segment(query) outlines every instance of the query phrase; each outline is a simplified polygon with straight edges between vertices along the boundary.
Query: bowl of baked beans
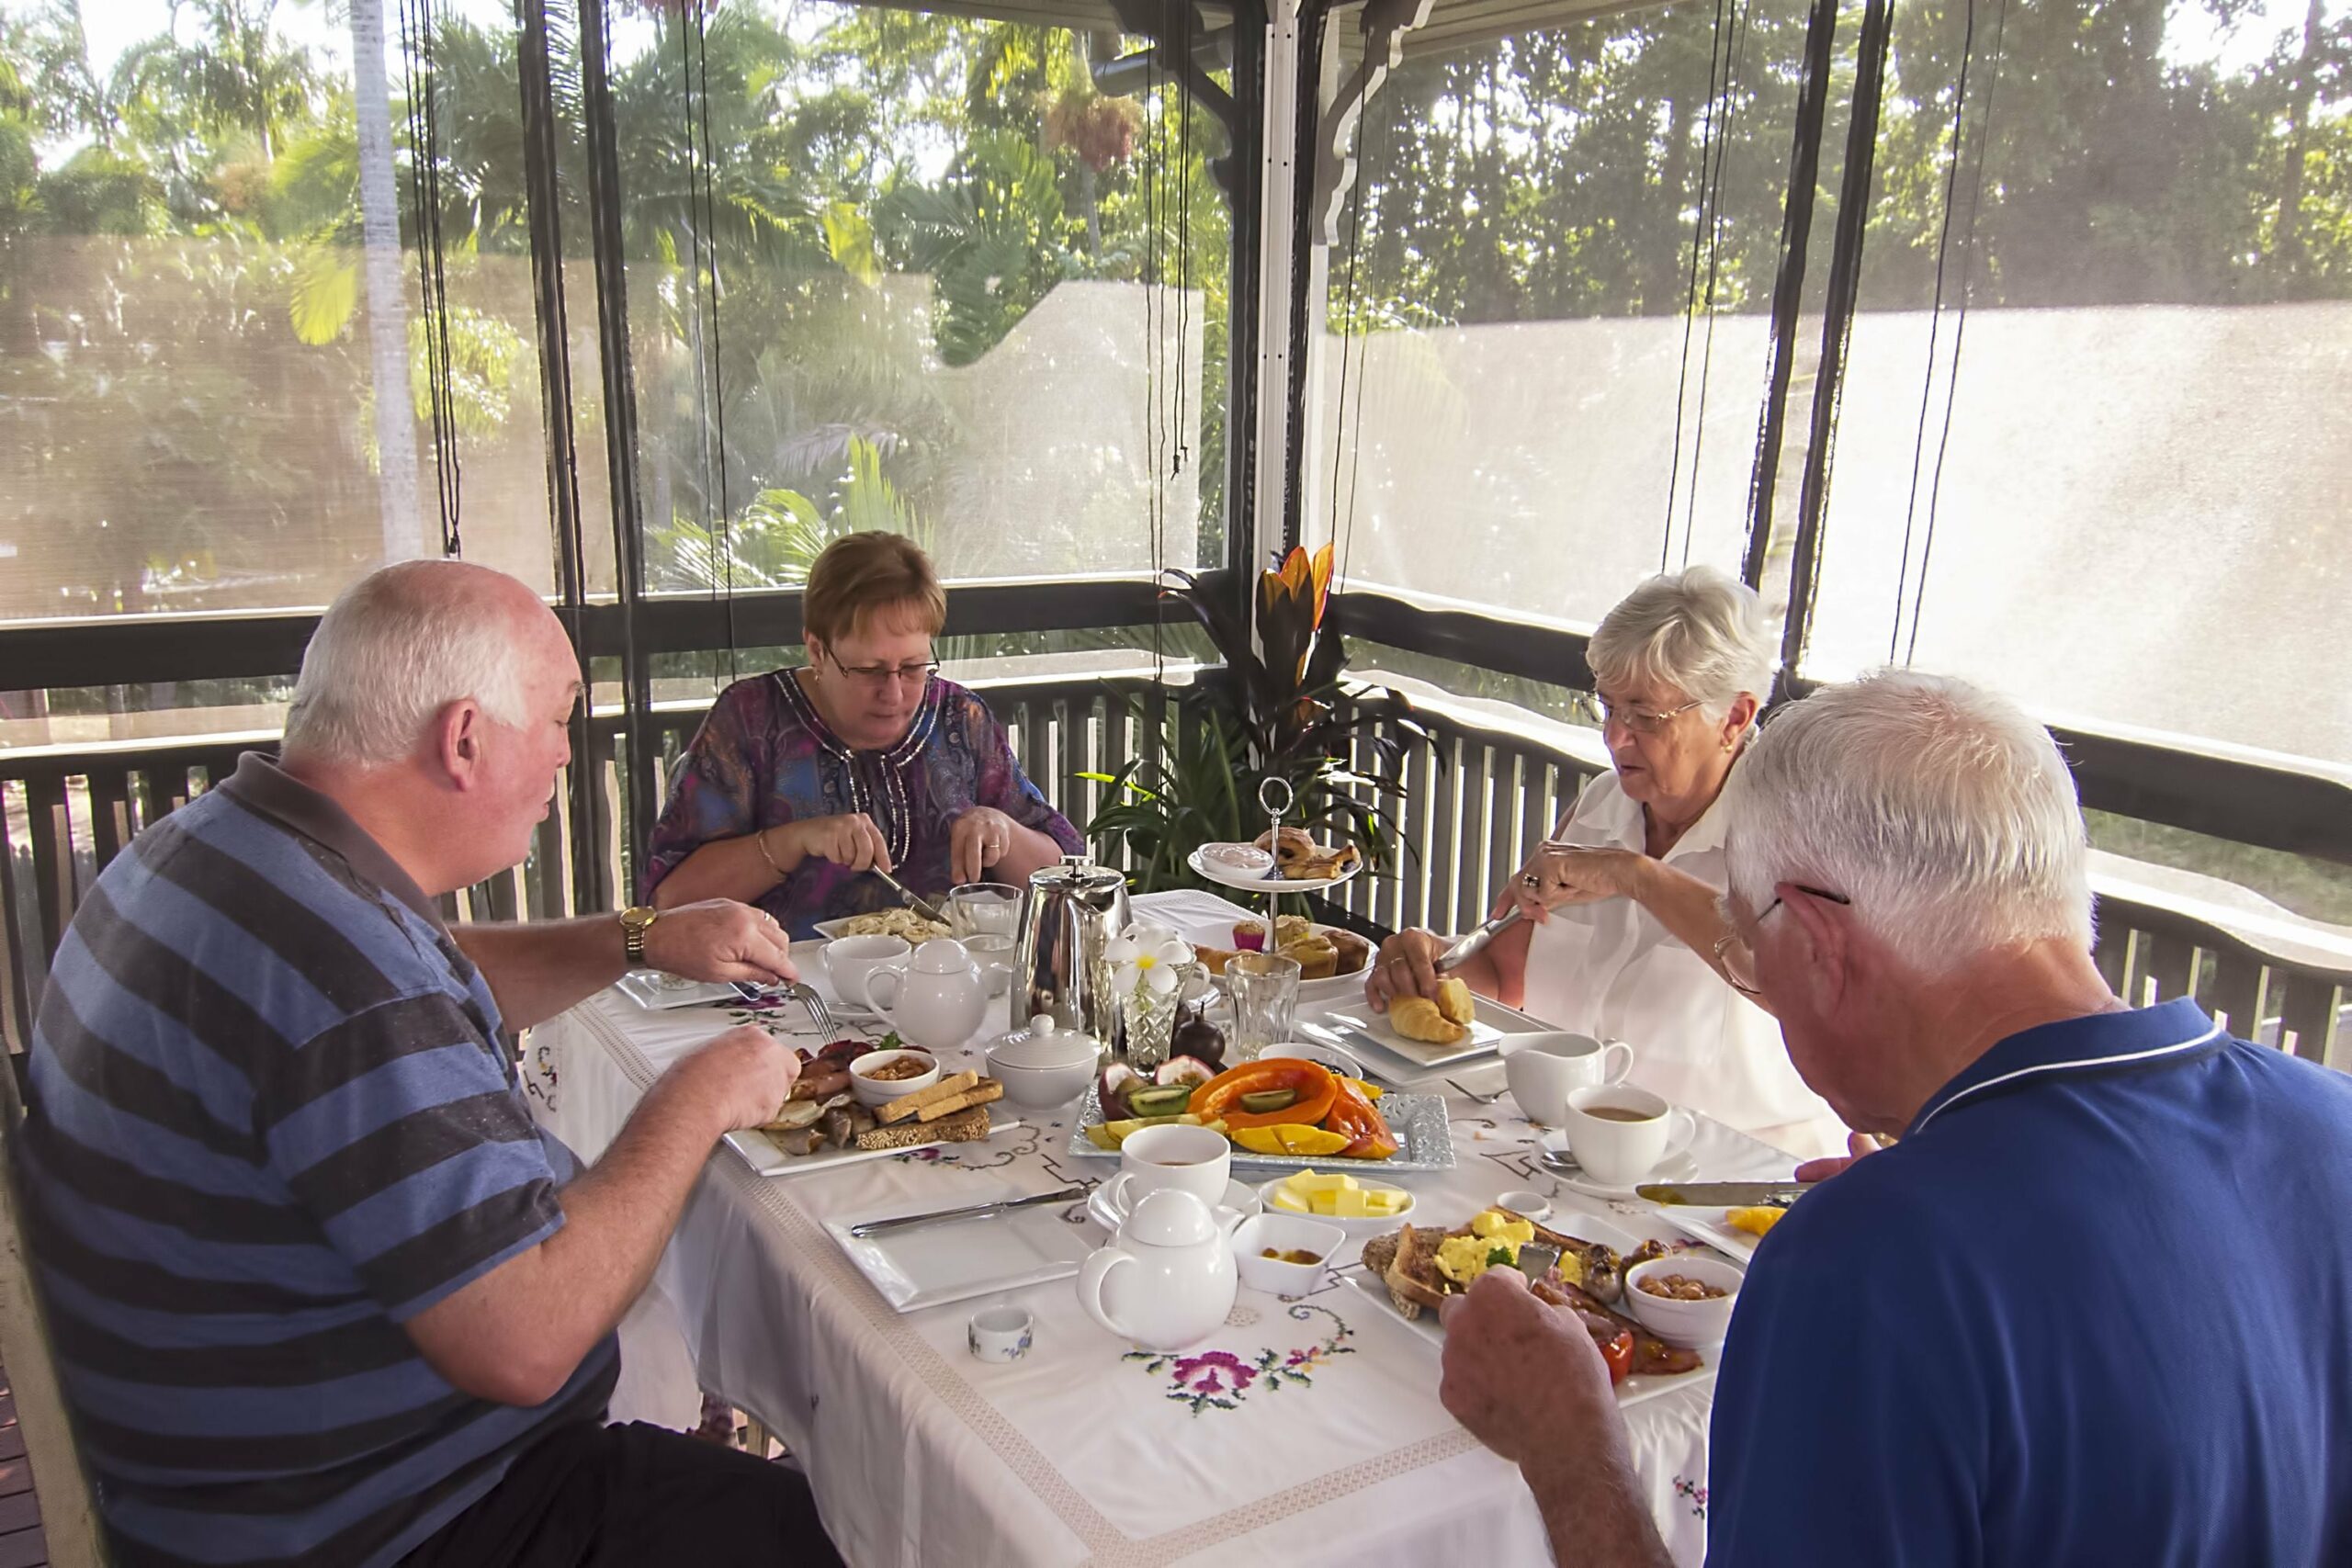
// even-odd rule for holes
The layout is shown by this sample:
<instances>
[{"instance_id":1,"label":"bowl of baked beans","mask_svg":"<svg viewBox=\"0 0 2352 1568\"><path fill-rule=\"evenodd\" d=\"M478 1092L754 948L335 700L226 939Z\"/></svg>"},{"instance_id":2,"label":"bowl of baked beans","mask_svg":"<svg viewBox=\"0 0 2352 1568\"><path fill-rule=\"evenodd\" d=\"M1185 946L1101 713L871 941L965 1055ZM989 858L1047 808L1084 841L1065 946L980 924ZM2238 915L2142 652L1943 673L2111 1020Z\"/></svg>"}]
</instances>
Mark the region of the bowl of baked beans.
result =
<instances>
[{"instance_id":1,"label":"bowl of baked beans","mask_svg":"<svg viewBox=\"0 0 2352 1568\"><path fill-rule=\"evenodd\" d=\"M1671 1345L1702 1349L1721 1343L1728 1331L1744 1273L1733 1263L1697 1254L1678 1254L1643 1263L1626 1272L1623 1307L1644 1326Z\"/></svg>"}]
</instances>

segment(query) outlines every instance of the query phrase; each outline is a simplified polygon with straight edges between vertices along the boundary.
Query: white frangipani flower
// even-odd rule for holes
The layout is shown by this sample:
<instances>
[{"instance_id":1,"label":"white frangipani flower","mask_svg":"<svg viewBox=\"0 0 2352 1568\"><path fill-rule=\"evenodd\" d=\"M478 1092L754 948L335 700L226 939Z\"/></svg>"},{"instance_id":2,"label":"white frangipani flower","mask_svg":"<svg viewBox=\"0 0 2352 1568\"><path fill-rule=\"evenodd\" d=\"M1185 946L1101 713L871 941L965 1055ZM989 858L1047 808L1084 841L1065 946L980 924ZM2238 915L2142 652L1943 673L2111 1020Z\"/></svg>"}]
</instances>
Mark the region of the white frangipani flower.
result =
<instances>
[{"instance_id":1,"label":"white frangipani flower","mask_svg":"<svg viewBox=\"0 0 2352 1568\"><path fill-rule=\"evenodd\" d=\"M1114 984L1118 994L1138 994L1146 990L1157 996L1167 996L1176 991L1193 956L1192 948L1169 928L1147 922L1136 922L1106 947L1105 959L1116 966Z\"/></svg>"}]
</instances>

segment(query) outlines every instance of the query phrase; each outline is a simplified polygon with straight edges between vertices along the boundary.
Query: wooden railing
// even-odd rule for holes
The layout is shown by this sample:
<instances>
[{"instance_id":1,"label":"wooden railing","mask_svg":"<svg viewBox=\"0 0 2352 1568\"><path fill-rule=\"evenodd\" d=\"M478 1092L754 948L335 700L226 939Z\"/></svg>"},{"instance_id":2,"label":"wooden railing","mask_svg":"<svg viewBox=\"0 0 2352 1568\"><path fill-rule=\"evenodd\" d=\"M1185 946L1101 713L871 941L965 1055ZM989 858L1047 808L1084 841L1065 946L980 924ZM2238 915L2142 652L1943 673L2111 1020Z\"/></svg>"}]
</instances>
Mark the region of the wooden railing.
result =
<instances>
[{"instance_id":1,"label":"wooden railing","mask_svg":"<svg viewBox=\"0 0 2352 1568\"><path fill-rule=\"evenodd\" d=\"M23 1050L51 955L83 892L135 833L229 774L241 750L273 744L269 735L0 753L0 913L6 922L4 1028L10 1050ZM1435 745L1409 747L1401 827L1406 846L1394 874L1361 876L1343 890L1338 908L1360 927L1464 929L1485 916L1508 876L1564 812L1595 764L1519 734L1438 716ZM2352 1069L2352 971L2299 961L2175 909L2110 897L2102 900L2099 966L2120 995L2134 1002L2191 995L2239 1033L2340 1068ZM1085 680L983 686L1025 769L1060 809L1082 825L1101 804L1101 785L1079 775L1107 771L1159 741L1156 690L1148 682ZM447 899L449 914L469 919L548 918L571 912L569 793L561 791L525 864ZM622 822L619 717L600 714L590 723L588 750L573 762L602 780L605 824ZM704 715L700 704L658 705L646 733L662 779ZM609 829L601 847L614 888L635 886L635 857ZM1139 694L1154 705L1140 720L1131 706Z\"/></svg>"}]
</instances>

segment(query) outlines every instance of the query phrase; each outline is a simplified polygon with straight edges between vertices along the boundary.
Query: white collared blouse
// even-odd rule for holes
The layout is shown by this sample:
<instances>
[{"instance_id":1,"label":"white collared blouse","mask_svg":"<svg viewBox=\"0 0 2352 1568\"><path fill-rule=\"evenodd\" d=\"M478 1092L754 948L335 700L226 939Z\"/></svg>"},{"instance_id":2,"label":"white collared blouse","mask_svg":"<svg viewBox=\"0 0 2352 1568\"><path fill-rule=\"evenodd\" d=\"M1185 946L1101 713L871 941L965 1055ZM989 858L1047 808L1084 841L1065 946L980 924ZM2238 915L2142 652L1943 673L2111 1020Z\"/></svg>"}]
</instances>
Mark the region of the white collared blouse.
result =
<instances>
[{"instance_id":1,"label":"white collared blouse","mask_svg":"<svg viewBox=\"0 0 2352 1568\"><path fill-rule=\"evenodd\" d=\"M1803 1157L1845 1153L1846 1129L1827 1104L1804 1084L1787 1055L1777 1021L1726 984L1703 957L1682 943L1642 905L1625 897L1556 909L1530 936L1523 1009L1557 1027L1629 1043L1634 1053L1630 1082ZM1570 844L1645 852L1645 813L1611 772L1589 780L1553 836ZM1721 890L1728 885L1722 823L1713 805L1664 857L1667 863Z\"/></svg>"}]
</instances>

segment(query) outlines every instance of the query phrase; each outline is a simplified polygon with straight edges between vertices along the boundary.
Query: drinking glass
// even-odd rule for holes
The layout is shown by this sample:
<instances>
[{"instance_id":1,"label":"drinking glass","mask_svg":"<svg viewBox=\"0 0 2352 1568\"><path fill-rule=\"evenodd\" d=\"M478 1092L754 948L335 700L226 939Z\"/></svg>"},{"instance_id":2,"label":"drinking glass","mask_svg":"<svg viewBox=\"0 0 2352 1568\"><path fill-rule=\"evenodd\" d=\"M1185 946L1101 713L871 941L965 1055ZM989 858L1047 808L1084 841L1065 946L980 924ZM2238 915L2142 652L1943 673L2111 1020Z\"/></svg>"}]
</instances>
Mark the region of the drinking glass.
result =
<instances>
[{"instance_id":1,"label":"drinking glass","mask_svg":"<svg viewBox=\"0 0 2352 1568\"><path fill-rule=\"evenodd\" d=\"M1286 1042L1291 1035L1301 971L1299 961L1276 953L1240 953L1227 962L1225 972L1235 1011L1234 1046L1242 1060L1253 1059L1268 1048Z\"/></svg>"},{"instance_id":2,"label":"drinking glass","mask_svg":"<svg viewBox=\"0 0 2352 1568\"><path fill-rule=\"evenodd\" d=\"M986 935L1017 938L1022 890L1003 884L976 883L957 886L947 896L946 909L953 934L958 938Z\"/></svg>"}]
</instances>

